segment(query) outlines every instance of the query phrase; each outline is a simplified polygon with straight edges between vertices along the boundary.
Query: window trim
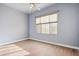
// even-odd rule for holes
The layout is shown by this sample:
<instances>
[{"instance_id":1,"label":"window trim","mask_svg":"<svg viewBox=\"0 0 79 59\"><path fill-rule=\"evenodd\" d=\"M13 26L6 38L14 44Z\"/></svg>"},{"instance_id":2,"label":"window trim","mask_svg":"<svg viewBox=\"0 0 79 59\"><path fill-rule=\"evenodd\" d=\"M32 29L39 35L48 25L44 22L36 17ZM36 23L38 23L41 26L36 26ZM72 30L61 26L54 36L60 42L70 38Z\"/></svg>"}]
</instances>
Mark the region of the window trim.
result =
<instances>
[{"instance_id":1,"label":"window trim","mask_svg":"<svg viewBox=\"0 0 79 59\"><path fill-rule=\"evenodd\" d=\"M45 24L49 24L49 33L50 31L50 24L53 23L57 23L57 34L46 33L42 33L42 30L40 28L40 33L38 32L36 32L40 34L44 34L48 35L46 34L51 35L57 35L58 33L58 21L59 15L59 11L58 11L44 15L34 17L36 18L34 19L39 18L50 15L57 14L58 18L57 16L57 21L53 22L40 23L38 24L34 23L37 25L35 26ZM35 21L36 23L36 20ZM37 31L37 30L36 29L36 31Z\"/></svg>"},{"instance_id":2,"label":"window trim","mask_svg":"<svg viewBox=\"0 0 79 59\"><path fill-rule=\"evenodd\" d=\"M35 16L35 19L40 17L44 17L45 16L54 14L59 13L59 10L57 10L57 11L49 13L43 14L45 15Z\"/></svg>"}]
</instances>

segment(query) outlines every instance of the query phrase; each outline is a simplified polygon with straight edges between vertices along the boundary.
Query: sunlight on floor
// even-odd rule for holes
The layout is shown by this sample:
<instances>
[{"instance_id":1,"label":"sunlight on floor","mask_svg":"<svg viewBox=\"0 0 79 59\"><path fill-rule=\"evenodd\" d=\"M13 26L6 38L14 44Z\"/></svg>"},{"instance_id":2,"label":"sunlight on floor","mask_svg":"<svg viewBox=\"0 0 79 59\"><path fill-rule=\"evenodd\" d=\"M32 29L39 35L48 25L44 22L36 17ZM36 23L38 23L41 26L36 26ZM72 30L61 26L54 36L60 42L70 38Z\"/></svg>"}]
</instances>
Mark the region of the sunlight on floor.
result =
<instances>
[{"instance_id":1,"label":"sunlight on floor","mask_svg":"<svg viewBox=\"0 0 79 59\"><path fill-rule=\"evenodd\" d=\"M26 51L20 47L14 44L9 44L11 45L7 45L0 48L0 55L10 55L8 56L12 55L13 57L13 55L18 56L23 55L27 55L31 54L27 51Z\"/></svg>"}]
</instances>

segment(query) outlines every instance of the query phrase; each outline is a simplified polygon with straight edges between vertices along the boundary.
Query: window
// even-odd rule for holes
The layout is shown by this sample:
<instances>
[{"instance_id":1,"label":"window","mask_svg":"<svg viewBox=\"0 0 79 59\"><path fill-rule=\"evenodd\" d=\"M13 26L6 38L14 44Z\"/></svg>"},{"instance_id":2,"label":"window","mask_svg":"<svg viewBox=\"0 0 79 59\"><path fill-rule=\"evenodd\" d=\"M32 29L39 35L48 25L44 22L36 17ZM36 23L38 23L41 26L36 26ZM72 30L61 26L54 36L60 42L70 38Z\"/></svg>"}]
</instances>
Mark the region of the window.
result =
<instances>
[{"instance_id":1,"label":"window","mask_svg":"<svg viewBox=\"0 0 79 59\"><path fill-rule=\"evenodd\" d=\"M58 21L57 23L58 19L58 13L55 13L50 15L39 17L36 18L36 25L37 31L38 33L51 34L57 34L57 25Z\"/></svg>"}]
</instances>

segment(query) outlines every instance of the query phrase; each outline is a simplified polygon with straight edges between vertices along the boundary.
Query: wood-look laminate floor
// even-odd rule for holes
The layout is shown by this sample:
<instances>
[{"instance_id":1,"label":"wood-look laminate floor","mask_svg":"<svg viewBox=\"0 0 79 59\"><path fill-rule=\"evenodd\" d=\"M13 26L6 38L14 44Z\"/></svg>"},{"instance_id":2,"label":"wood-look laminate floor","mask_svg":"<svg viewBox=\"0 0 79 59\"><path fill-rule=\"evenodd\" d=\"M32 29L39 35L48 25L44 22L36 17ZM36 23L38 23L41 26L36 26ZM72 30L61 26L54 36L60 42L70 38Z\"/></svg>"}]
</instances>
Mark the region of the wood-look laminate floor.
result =
<instances>
[{"instance_id":1,"label":"wood-look laminate floor","mask_svg":"<svg viewBox=\"0 0 79 59\"><path fill-rule=\"evenodd\" d=\"M0 46L0 56L28 56L26 55L31 56L79 56L79 51L72 49L59 46L54 45L41 42L32 40L25 40L23 41L22 41L10 44L2 46L1 48Z\"/></svg>"}]
</instances>

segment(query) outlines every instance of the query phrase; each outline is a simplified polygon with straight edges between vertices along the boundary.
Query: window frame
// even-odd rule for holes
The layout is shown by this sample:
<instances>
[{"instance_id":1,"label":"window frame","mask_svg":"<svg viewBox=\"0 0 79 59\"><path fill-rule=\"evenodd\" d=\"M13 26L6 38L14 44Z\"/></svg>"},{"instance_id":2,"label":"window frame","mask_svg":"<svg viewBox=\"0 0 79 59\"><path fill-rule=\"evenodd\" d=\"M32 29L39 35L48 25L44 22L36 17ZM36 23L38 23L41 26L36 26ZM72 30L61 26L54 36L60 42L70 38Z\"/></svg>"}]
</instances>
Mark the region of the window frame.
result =
<instances>
[{"instance_id":1,"label":"window frame","mask_svg":"<svg viewBox=\"0 0 79 59\"><path fill-rule=\"evenodd\" d=\"M58 23L57 24L57 32L56 36L58 33L58 24L59 12L58 14L59 11L52 13L40 16L36 16L35 19L36 20L36 18L40 18L45 16L54 15L52 14L57 14L57 21L51 21L53 22L48 21L50 22L41 23L41 19L39 24L34 23L37 25L35 26L40 25L41 26L40 29L41 27L40 32L41 33L37 32L37 28L36 31L37 33L42 34L48 34L54 35L54 33L52 34L50 32L50 24ZM43 25L44 24L49 24L49 33L42 33L42 29L41 31L42 27L41 25ZM49 20L50 20L50 19L49 18ZM37 21L35 21L35 22L36 22Z\"/></svg>"}]
</instances>

